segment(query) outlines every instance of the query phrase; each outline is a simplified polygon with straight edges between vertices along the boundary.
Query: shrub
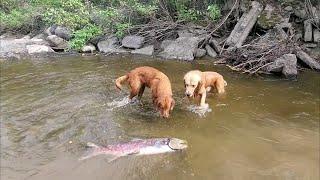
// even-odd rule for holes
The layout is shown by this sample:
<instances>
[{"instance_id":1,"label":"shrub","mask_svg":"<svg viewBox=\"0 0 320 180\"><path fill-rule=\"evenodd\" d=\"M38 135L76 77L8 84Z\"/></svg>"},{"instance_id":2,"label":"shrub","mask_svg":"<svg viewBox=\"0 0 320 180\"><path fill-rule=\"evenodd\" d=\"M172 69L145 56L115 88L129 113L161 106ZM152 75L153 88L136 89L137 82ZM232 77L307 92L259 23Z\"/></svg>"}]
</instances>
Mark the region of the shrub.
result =
<instances>
[{"instance_id":1,"label":"shrub","mask_svg":"<svg viewBox=\"0 0 320 180\"><path fill-rule=\"evenodd\" d=\"M5 13L5 12L0 10L0 24L2 29L8 30L12 31L17 30L30 32L34 26L38 25L35 23L34 22L40 14L36 8L30 7L26 7L28 8L15 9L11 10L9 13Z\"/></svg>"},{"instance_id":2,"label":"shrub","mask_svg":"<svg viewBox=\"0 0 320 180\"><path fill-rule=\"evenodd\" d=\"M70 48L73 49L80 50L87 42L89 40L92 38L102 34L103 33L103 29L102 31L101 27L94 25L90 24L86 26L83 29L77 30L73 33L73 38L69 43Z\"/></svg>"},{"instance_id":3,"label":"shrub","mask_svg":"<svg viewBox=\"0 0 320 180\"><path fill-rule=\"evenodd\" d=\"M118 38L122 38L125 34L126 30L128 30L132 25L129 23L117 23L115 27L115 33Z\"/></svg>"},{"instance_id":4,"label":"shrub","mask_svg":"<svg viewBox=\"0 0 320 180\"><path fill-rule=\"evenodd\" d=\"M220 18L221 14L220 9L216 4L212 5L209 5L207 8L207 15L211 20L215 21Z\"/></svg>"}]
</instances>

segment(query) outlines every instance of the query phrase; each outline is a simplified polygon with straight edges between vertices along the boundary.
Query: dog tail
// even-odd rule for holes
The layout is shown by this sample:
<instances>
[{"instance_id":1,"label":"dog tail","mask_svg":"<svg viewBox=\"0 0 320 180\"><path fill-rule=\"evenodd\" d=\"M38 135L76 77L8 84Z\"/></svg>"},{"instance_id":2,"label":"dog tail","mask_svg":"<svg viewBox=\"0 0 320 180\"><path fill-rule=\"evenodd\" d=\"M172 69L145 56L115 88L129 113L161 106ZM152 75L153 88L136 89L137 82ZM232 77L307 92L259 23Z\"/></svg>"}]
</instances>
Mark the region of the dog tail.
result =
<instances>
[{"instance_id":1,"label":"dog tail","mask_svg":"<svg viewBox=\"0 0 320 180\"><path fill-rule=\"evenodd\" d=\"M227 86L227 83L224 79L224 86Z\"/></svg>"},{"instance_id":2,"label":"dog tail","mask_svg":"<svg viewBox=\"0 0 320 180\"><path fill-rule=\"evenodd\" d=\"M115 84L118 89L121 90L122 88L121 84L122 84L128 80L128 76L127 75L123 75L125 76L122 76L116 79Z\"/></svg>"}]
</instances>

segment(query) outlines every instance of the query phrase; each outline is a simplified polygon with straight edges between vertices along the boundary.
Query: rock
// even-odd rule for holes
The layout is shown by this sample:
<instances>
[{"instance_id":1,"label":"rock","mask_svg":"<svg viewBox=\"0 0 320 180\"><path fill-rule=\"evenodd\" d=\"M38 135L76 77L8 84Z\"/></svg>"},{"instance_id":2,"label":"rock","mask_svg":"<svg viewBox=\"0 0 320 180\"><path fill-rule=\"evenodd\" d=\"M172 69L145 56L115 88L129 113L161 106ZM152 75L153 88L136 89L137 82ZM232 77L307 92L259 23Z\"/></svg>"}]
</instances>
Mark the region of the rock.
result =
<instances>
[{"instance_id":1,"label":"rock","mask_svg":"<svg viewBox=\"0 0 320 180\"><path fill-rule=\"evenodd\" d=\"M47 53L54 52L54 51L51 47L44 45L27 45L26 48L28 53L31 54Z\"/></svg>"},{"instance_id":2,"label":"rock","mask_svg":"<svg viewBox=\"0 0 320 180\"><path fill-rule=\"evenodd\" d=\"M312 40L312 25L310 21L309 20L305 20L304 23L304 41L307 42L311 42Z\"/></svg>"},{"instance_id":3,"label":"rock","mask_svg":"<svg viewBox=\"0 0 320 180\"><path fill-rule=\"evenodd\" d=\"M196 35L192 33L187 30L179 30L178 32L177 30L178 36L179 37L193 37Z\"/></svg>"},{"instance_id":4,"label":"rock","mask_svg":"<svg viewBox=\"0 0 320 180\"><path fill-rule=\"evenodd\" d=\"M41 39L45 40L46 39L46 35L42 33L39 34L31 38L32 39Z\"/></svg>"},{"instance_id":5,"label":"rock","mask_svg":"<svg viewBox=\"0 0 320 180\"><path fill-rule=\"evenodd\" d=\"M208 55L209 55L209 56L214 58L218 56L218 55L212 47L211 49L211 47L208 43L205 47L206 50Z\"/></svg>"},{"instance_id":6,"label":"rock","mask_svg":"<svg viewBox=\"0 0 320 180\"><path fill-rule=\"evenodd\" d=\"M66 40L70 40L72 36L72 33L68 28L60 26L57 26L54 30L54 35L58 35L57 36L62 38Z\"/></svg>"},{"instance_id":7,"label":"rock","mask_svg":"<svg viewBox=\"0 0 320 180\"><path fill-rule=\"evenodd\" d=\"M160 47L163 51L167 46L170 46L168 45L174 42L174 40L163 40L161 43Z\"/></svg>"},{"instance_id":8,"label":"rock","mask_svg":"<svg viewBox=\"0 0 320 180\"><path fill-rule=\"evenodd\" d=\"M271 64L266 67L266 71L269 72L281 72L285 77L290 79L292 78L296 78L298 72L297 69L297 60L296 55L292 54L286 54L278 58Z\"/></svg>"},{"instance_id":9,"label":"rock","mask_svg":"<svg viewBox=\"0 0 320 180\"><path fill-rule=\"evenodd\" d=\"M267 4L265 8L259 17L257 21L257 23L261 28L265 29L269 29L273 28L276 24L278 24L282 21L282 17L276 12L273 10L276 9L272 6L268 4Z\"/></svg>"},{"instance_id":10,"label":"rock","mask_svg":"<svg viewBox=\"0 0 320 180\"><path fill-rule=\"evenodd\" d=\"M46 39L50 44L53 47L60 49L66 49L68 46L67 40L66 42L63 38L61 38L55 35L51 35L46 38Z\"/></svg>"},{"instance_id":11,"label":"rock","mask_svg":"<svg viewBox=\"0 0 320 180\"><path fill-rule=\"evenodd\" d=\"M245 13L243 14L238 22L229 36L226 41L226 45L233 47L241 47L244 42L246 39L257 20L263 8L262 4L258 3L260 2L253 1L252 3L252 7L248 13Z\"/></svg>"},{"instance_id":12,"label":"rock","mask_svg":"<svg viewBox=\"0 0 320 180\"><path fill-rule=\"evenodd\" d=\"M86 45L81 48L81 52L87 53L91 53L95 51L96 51L96 47L94 45L90 44L89 44L87 45Z\"/></svg>"},{"instance_id":13,"label":"rock","mask_svg":"<svg viewBox=\"0 0 320 180\"><path fill-rule=\"evenodd\" d=\"M198 48L195 53L195 57L198 58L200 58L206 55L206 50L201 48Z\"/></svg>"},{"instance_id":14,"label":"rock","mask_svg":"<svg viewBox=\"0 0 320 180\"><path fill-rule=\"evenodd\" d=\"M99 41L97 45L99 51L105 53L127 53L127 51L119 47L118 42L118 38L114 36L110 36L108 37L104 40Z\"/></svg>"},{"instance_id":15,"label":"rock","mask_svg":"<svg viewBox=\"0 0 320 180\"><path fill-rule=\"evenodd\" d=\"M149 55L149 56L153 55L154 51L154 46L152 45L148 46L147 46L140 49L137 49L130 52L133 54L138 54L145 55Z\"/></svg>"},{"instance_id":16,"label":"rock","mask_svg":"<svg viewBox=\"0 0 320 180\"><path fill-rule=\"evenodd\" d=\"M317 46L317 44L313 43L304 43L303 46L307 48L316 48Z\"/></svg>"},{"instance_id":17,"label":"rock","mask_svg":"<svg viewBox=\"0 0 320 180\"><path fill-rule=\"evenodd\" d=\"M294 15L299 18L303 20L306 19L307 16L306 13L305 9L297 9L299 8L292 10L294 11Z\"/></svg>"},{"instance_id":18,"label":"rock","mask_svg":"<svg viewBox=\"0 0 320 180\"><path fill-rule=\"evenodd\" d=\"M55 34L55 30L57 26L55 25L52 26L46 29L44 33L48 36L53 35Z\"/></svg>"},{"instance_id":19,"label":"rock","mask_svg":"<svg viewBox=\"0 0 320 180\"><path fill-rule=\"evenodd\" d=\"M320 31L316 28L314 28L313 33L313 41L316 43L320 43Z\"/></svg>"},{"instance_id":20,"label":"rock","mask_svg":"<svg viewBox=\"0 0 320 180\"><path fill-rule=\"evenodd\" d=\"M45 41L40 39L1 39L0 48L0 57L7 57L7 55L14 54L24 54L28 53L27 46L28 45L47 45L49 44Z\"/></svg>"},{"instance_id":21,"label":"rock","mask_svg":"<svg viewBox=\"0 0 320 180\"><path fill-rule=\"evenodd\" d=\"M122 41L122 45L123 47L136 49L141 48L144 42L145 38L141 36L131 35L133 36L125 36Z\"/></svg>"},{"instance_id":22,"label":"rock","mask_svg":"<svg viewBox=\"0 0 320 180\"><path fill-rule=\"evenodd\" d=\"M293 41L298 41L302 40L303 37L302 33L296 33L293 38L295 40Z\"/></svg>"},{"instance_id":23,"label":"rock","mask_svg":"<svg viewBox=\"0 0 320 180\"><path fill-rule=\"evenodd\" d=\"M166 47L165 46L163 51L159 53L159 56L166 59L175 59L191 61L194 60L194 55L198 47L198 45L202 40L203 42L204 38L196 37L180 37L173 41L168 45Z\"/></svg>"},{"instance_id":24,"label":"rock","mask_svg":"<svg viewBox=\"0 0 320 180\"><path fill-rule=\"evenodd\" d=\"M27 35L21 38L22 39L31 39L30 35Z\"/></svg>"},{"instance_id":25,"label":"rock","mask_svg":"<svg viewBox=\"0 0 320 180\"><path fill-rule=\"evenodd\" d=\"M288 6L283 9L286 11L292 11L293 10L292 6Z\"/></svg>"},{"instance_id":26,"label":"rock","mask_svg":"<svg viewBox=\"0 0 320 180\"><path fill-rule=\"evenodd\" d=\"M222 51L222 47L219 45L218 41L214 40L216 39L211 39L209 42L209 43L213 48L216 52L220 53Z\"/></svg>"},{"instance_id":27,"label":"rock","mask_svg":"<svg viewBox=\"0 0 320 180\"><path fill-rule=\"evenodd\" d=\"M98 36L97 36L89 40L88 42L96 46L97 46L98 42L104 40L108 39L108 36L102 35Z\"/></svg>"},{"instance_id":28,"label":"rock","mask_svg":"<svg viewBox=\"0 0 320 180\"><path fill-rule=\"evenodd\" d=\"M295 53L299 60L300 60L305 64L312 69L317 70L319 71L320 69L320 63L316 61L306 53L299 48L297 48L297 51Z\"/></svg>"}]
</instances>

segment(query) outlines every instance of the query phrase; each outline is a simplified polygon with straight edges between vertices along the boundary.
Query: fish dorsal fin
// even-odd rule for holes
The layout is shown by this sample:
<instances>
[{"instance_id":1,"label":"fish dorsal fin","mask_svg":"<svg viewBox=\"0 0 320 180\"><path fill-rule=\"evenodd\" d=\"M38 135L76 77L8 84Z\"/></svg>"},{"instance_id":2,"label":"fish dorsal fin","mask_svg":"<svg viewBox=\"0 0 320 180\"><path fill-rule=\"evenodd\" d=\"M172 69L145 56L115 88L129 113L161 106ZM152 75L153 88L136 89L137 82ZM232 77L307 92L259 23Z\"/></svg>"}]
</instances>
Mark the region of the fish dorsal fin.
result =
<instances>
[{"instance_id":1,"label":"fish dorsal fin","mask_svg":"<svg viewBox=\"0 0 320 180\"><path fill-rule=\"evenodd\" d=\"M140 141L144 139L138 138L132 138L134 139L130 140L134 142L135 141Z\"/></svg>"},{"instance_id":2,"label":"fish dorsal fin","mask_svg":"<svg viewBox=\"0 0 320 180\"><path fill-rule=\"evenodd\" d=\"M93 147L91 148L95 147L93 148L98 148L99 146L91 142L87 142L86 146L89 147Z\"/></svg>"}]
</instances>

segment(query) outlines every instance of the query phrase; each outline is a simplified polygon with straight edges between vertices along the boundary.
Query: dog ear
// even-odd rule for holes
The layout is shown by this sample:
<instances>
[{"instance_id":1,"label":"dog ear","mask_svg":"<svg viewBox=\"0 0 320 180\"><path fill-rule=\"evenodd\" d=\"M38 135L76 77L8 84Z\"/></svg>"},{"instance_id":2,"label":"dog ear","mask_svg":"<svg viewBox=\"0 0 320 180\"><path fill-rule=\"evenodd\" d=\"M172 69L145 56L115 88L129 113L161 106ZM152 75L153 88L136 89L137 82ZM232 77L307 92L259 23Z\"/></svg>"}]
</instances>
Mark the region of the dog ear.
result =
<instances>
[{"instance_id":1,"label":"dog ear","mask_svg":"<svg viewBox=\"0 0 320 180\"><path fill-rule=\"evenodd\" d=\"M202 80L200 80L197 85L197 86L195 90L196 93L198 93L203 85L203 84Z\"/></svg>"},{"instance_id":2,"label":"dog ear","mask_svg":"<svg viewBox=\"0 0 320 180\"><path fill-rule=\"evenodd\" d=\"M172 99L170 107L171 112L172 111L175 105L175 101L176 100Z\"/></svg>"}]
</instances>

